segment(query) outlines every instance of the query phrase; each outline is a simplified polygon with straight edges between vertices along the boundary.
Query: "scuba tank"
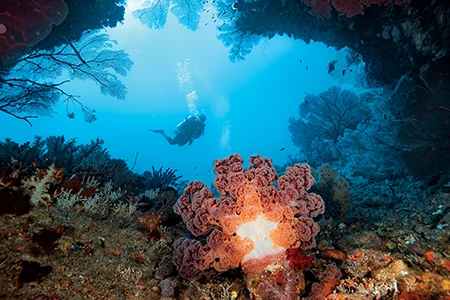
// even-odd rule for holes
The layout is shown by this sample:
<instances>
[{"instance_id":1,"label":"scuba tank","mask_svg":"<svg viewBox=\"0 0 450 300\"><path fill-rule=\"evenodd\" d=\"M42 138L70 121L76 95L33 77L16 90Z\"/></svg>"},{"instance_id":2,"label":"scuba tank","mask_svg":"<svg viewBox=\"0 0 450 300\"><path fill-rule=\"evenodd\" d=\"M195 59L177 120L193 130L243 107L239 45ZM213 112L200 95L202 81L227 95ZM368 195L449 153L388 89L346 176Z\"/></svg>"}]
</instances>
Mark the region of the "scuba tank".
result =
<instances>
[{"instance_id":1,"label":"scuba tank","mask_svg":"<svg viewBox=\"0 0 450 300\"><path fill-rule=\"evenodd\" d=\"M188 123L193 121L192 118L196 118L196 116L187 116L183 121L178 124L175 131L174 132L176 133L185 131L186 127L187 127Z\"/></svg>"}]
</instances>

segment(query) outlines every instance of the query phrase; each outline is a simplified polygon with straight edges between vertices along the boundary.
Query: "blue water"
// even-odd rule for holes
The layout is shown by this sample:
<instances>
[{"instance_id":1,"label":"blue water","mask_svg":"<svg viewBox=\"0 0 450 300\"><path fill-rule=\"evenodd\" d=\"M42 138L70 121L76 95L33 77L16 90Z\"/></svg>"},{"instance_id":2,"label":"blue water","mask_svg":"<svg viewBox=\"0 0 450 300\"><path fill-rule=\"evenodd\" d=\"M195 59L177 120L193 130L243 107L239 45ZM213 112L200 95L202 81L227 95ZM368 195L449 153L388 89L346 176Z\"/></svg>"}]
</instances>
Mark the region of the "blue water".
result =
<instances>
[{"instance_id":1,"label":"blue water","mask_svg":"<svg viewBox=\"0 0 450 300\"><path fill-rule=\"evenodd\" d=\"M297 153L297 148L292 144L288 124L289 117L298 117L298 106L306 93L318 93L337 83L326 73L327 65L336 55L335 50L317 42L307 45L302 41L278 36L270 40L262 40L244 60L236 63L229 62L228 50L216 37L219 32L215 26L205 25L210 17L204 12L198 30L192 31L181 25L173 15L169 14L165 27L160 30L150 30L131 14L131 9L127 9L124 23L104 31L118 42L115 49L124 49L135 64L127 76L120 78L127 87L128 93L124 101L100 94L99 87L90 81L73 81L65 85L65 90L80 96L79 100L85 105L96 110L98 120L91 124L84 122L79 109L74 111L78 117L70 120L66 115L66 107L62 103L56 108L57 114L53 117L41 117L32 120L32 128L25 122L0 113L0 139L10 138L19 143L33 140L35 136L64 135L67 139L77 138L80 145L98 137L105 140L105 146L113 157L125 159L131 168L138 151L138 160L134 171L141 172L151 169L151 166L178 169L178 175L182 175L185 180L199 179L208 183L213 180L212 161L239 152L246 161L249 156L257 153L273 159L276 164L285 165L288 155ZM205 135L189 146L179 147L170 145L159 135L151 133L148 128L165 130L170 133L190 112L185 96L195 90L198 100L194 102L196 110L207 115ZM180 84L178 62L182 65L182 72L190 78L191 82Z\"/></svg>"}]
</instances>

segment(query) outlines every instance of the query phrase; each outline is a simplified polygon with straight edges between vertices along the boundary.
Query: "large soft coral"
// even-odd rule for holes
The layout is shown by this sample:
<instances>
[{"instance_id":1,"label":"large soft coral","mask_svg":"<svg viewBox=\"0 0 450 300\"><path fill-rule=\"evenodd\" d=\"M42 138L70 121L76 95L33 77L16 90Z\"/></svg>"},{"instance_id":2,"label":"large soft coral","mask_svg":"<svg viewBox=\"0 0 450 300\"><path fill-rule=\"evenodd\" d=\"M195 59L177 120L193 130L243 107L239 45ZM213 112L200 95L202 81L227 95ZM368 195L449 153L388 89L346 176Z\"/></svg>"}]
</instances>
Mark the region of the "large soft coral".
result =
<instances>
[{"instance_id":1,"label":"large soft coral","mask_svg":"<svg viewBox=\"0 0 450 300\"><path fill-rule=\"evenodd\" d=\"M248 170L244 169L242 156L235 154L225 159L214 161L214 171L217 176L213 184L222 196L215 198L211 190L201 181L191 181L174 207L174 211L181 216L192 234L196 236L209 234L204 245L198 241L184 238L176 242L173 260L182 277L194 279L235 268L241 265L246 273L261 273L268 265L279 264L285 261L285 249L296 248L308 249L315 245L314 237L319 231L319 227L312 218L324 213L324 203L319 195L306 193L314 182L309 166L298 164L287 169L285 174L279 178L270 159L255 155L251 157ZM278 178L278 187L273 186Z\"/></svg>"},{"instance_id":2,"label":"large soft coral","mask_svg":"<svg viewBox=\"0 0 450 300\"><path fill-rule=\"evenodd\" d=\"M55 0L39 1L33 0L27 1L7 0L3 0L0 9L0 62L2 62L3 66L11 64L21 56L29 52L32 47L42 40L46 38L52 29L52 25L59 25L66 19L68 12L67 4L62 0Z\"/></svg>"}]
</instances>

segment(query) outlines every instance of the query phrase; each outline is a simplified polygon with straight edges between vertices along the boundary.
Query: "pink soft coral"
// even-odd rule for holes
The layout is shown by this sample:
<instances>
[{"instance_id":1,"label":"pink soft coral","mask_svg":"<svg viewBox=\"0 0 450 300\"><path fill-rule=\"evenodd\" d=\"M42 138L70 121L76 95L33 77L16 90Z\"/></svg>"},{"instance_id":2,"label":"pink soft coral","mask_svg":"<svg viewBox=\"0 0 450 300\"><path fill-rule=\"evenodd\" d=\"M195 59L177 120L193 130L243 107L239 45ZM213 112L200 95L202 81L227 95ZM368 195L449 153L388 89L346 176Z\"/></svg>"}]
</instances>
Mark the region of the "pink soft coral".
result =
<instances>
[{"instance_id":1,"label":"pink soft coral","mask_svg":"<svg viewBox=\"0 0 450 300\"><path fill-rule=\"evenodd\" d=\"M330 4L330 0L302 0L306 5L312 8L312 12L311 13L321 18L326 18L330 17L331 6L340 14L348 18L351 18L357 15L363 15L365 9L373 5L382 5L387 6L393 2L397 5L402 5L410 1L408 0L343 0L331 0L331 5Z\"/></svg>"},{"instance_id":2,"label":"pink soft coral","mask_svg":"<svg viewBox=\"0 0 450 300\"><path fill-rule=\"evenodd\" d=\"M324 204L320 196L306 193L314 182L309 166L298 164L287 169L285 174L279 178L270 159L255 155L251 157L248 170L244 170L242 157L236 154L214 162L214 171L217 176L213 183L222 196L215 198L211 190L200 181L191 181L174 207L174 211L181 216L192 234L196 236L209 234L204 245L198 241L184 238L176 242L173 261L182 276L186 278L198 279L203 275L209 275L237 267L241 265L246 273L258 273L263 271L267 266L285 261L285 250L292 247L306 249L313 247L315 243L314 237L319 231L319 227L312 218L324 213ZM278 178L278 187L273 186Z\"/></svg>"}]
</instances>

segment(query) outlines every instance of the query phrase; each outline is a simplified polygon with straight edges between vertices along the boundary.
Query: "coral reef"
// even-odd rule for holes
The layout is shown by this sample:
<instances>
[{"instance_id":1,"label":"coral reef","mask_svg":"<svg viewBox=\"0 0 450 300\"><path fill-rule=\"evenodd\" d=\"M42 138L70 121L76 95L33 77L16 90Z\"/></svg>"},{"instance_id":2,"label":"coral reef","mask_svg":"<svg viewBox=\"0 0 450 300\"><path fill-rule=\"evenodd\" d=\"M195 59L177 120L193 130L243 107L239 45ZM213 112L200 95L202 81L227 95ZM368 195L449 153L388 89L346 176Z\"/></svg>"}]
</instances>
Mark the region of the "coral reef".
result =
<instances>
[{"instance_id":1,"label":"coral reef","mask_svg":"<svg viewBox=\"0 0 450 300\"><path fill-rule=\"evenodd\" d=\"M401 148L398 144L397 133L402 122L398 117L392 106L393 99L381 89L366 89L357 94L351 91L335 86L317 95L307 94L299 106L299 118L289 118L289 128L294 145L300 148L300 152L307 163L314 167L327 163L340 170L341 174L352 181L356 176L372 177L378 180L382 180L398 175L404 174L405 170L400 156Z\"/></svg>"},{"instance_id":2,"label":"coral reef","mask_svg":"<svg viewBox=\"0 0 450 300\"><path fill-rule=\"evenodd\" d=\"M220 198L214 198L212 191L200 181L191 181L174 207L175 212L181 216L190 232L196 236L207 235L206 246L196 240L183 238L175 242L174 247L173 261L182 277L186 278L197 279L204 275L208 277L218 272L223 272L241 265L247 274L260 273L270 265L276 265L285 260L285 249L300 247L305 250L315 246L314 238L320 229L312 218L324 213L324 204L319 195L306 193L314 182L308 165L299 164L287 169L285 175L278 177L270 160L256 155L250 157L248 170L244 170L242 157L236 154L214 162L214 171L216 175L214 185L220 194ZM278 187L272 186L277 179Z\"/></svg>"},{"instance_id":3,"label":"coral reef","mask_svg":"<svg viewBox=\"0 0 450 300\"><path fill-rule=\"evenodd\" d=\"M444 186L428 187L409 178L402 178L369 185L362 183L352 188L353 202L347 214L340 219L340 223L319 221L321 235L316 235L318 228L313 218L320 219L323 212L323 201L312 193L314 187L310 169L306 165L298 164L287 169L284 175L278 177L269 159L253 156L246 171L238 154L215 162L217 198L201 181L190 182L175 207L182 217L174 218L167 208L178 197L175 189L145 191L143 185L137 185L135 193L125 192L122 187L88 174L90 160L84 160L84 169L69 176L61 171L57 174L47 168L18 162L8 165L0 183L0 295L1 299L61 299L82 298L111 299L159 299L163 297L174 299L337 299L447 299L450 295L450 262L448 225L450 221L450 190ZM36 187L47 175L49 181L48 190L41 193L45 202L32 205L30 199ZM327 187L338 178L332 169L323 166L318 184L326 178ZM22 147L24 160L35 161L31 143ZM249 228L244 225L264 219L268 219L263 225L276 225ZM256 244L258 235L277 245L273 248L267 243ZM21 148L10 141L7 150ZM25 189L24 182L34 182L29 189ZM77 169L68 163L68 170ZM104 153L100 146L96 153ZM181 220L185 221L191 235Z\"/></svg>"},{"instance_id":4,"label":"coral reef","mask_svg":"<svg viewBox=\"0 0 450 300\"><path fill-rule=\"evenodd\" d=\"M20 215L29 212L33 205L56 206L63 211L72 211L83 212L96 219L113 218L118 225L123 227L136 223L136 218L150 236L160 237L159 226L168 221L174 222L177 218L172 210L172 206L176 201L178 195L173 186L180 177L175 175L176 170L169 169L165 172L155 172L158 180L134 173L128 167L124 160L111 158L107 150L102 148L103 142L100 138L85 145L77 145L75 139L66 140L64 136L51 136L45 139L37 137L33 143L28 142L20 145L8 139L4 142L0 142L0 187L0 192L3 201L0 201L0 213L7 213ZM144 190L148 186L152 185L156 182L163 183L165 190ZM159 220L154 222L148 220Z\"/></svg>"},{"instance_id":5,"label":"coral reef","mask_svg":"<svg viewBox=\"0 0 450 300\"><path fill-rule=\"evenodd\" d=\"M133 173L129 168L124 160L111 157L107 150L103 148L104 141L100 139L93 140L87 144L77 144L75 139L67 139L63 136L50 136L45 139L37 136L33 142L27 142L20 145L8 139L0 143L0 176L6 185L14 184L19 185L21 180L34 174L37 168L44 170L54 164L57 169L64 169L64 181L72 177L77 177L68 185L78 193L80 179L86 177L93 176L99 181L105 183L109 181L132 194L140 194L154 186L168 189L179 186L178 180L182 177L176 174L177 170L167 169L162 172L162 166L160 170L146 171L142 174Z\"/></svg>"}]
</instances>

